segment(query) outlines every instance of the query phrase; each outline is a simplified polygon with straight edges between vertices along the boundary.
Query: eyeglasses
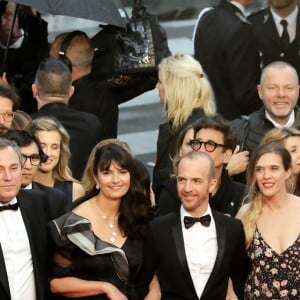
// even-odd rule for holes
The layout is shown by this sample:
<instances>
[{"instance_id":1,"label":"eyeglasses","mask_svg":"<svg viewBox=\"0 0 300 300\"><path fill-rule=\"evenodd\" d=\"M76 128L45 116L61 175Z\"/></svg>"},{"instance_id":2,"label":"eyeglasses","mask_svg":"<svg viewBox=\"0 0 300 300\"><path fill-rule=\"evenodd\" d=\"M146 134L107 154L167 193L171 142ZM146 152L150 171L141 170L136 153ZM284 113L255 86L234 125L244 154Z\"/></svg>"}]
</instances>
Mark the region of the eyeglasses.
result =
<instances>
[{"instance_id":1,"label":"eyeglasses","mask_svg":"<svg viewBox=\"0 0 300 300\"><path fill-rule=\"evenodd\" d=\"M203 144L205 149L208 152L213 152L218 147L225 147L225 145L216 143L212 141L208 141L206 142L200 141L197 139L192 139L194 140L190 140L189 144L192 148L195 151L199 151L201 148Z\"/></svg>"},{"instance_id":2,"label":"eyeglasses","mask_svg":"<svg viewBox=\"0 0 300 300\"><path fill-rule=\"evenodd\" d=\"M13 112L6 112L4 113L0 113L0 114L4 120L5 121L9 122L13 120L15 113Z\"/></svg>"},{"instance_id":3,"label":"eyeglasses","mask_svg":"<svg viewBox=\"0 0 300 300\"><path fill-rule=\"evenodd\" d=\"M29 159L31 164L31 165L36 166L40 165L41 159L40 155L36 154L35 154L28 156L24 154L22 154L22 160L23 166L26 162L28 158Z\"/></svg>"}]
</instances>

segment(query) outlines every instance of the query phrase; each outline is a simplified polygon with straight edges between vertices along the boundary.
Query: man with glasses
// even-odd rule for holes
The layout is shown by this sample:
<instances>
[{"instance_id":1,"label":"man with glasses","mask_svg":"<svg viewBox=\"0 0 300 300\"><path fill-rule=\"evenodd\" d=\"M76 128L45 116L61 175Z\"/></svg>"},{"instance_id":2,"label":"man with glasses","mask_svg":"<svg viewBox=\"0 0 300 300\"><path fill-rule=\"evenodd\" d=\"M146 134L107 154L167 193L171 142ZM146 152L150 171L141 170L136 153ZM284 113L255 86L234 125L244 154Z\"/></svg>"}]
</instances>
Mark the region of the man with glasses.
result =
<instances>
[{"instance_id":1,"label":"man with glasses","mask_svg":"<svg viewBox=\"0 0 300 300\"><path fill-rule=\"evenodd\" d=\"M194 132L194 138L190 140L187 144L190 148L190 151L196 151L205 152L213 161L215 165L215 170L216 185L210 194L210 198L209 202L211 207L217 211L227 214L231 216L235 216L240 207L245 188L244 184L235 181L227 174L226 165L231 157L236 144L236 139L231 129L230 124L223 119L220 114L213 117L204 117L190 125ZM176 182L174 178L169 180L162 192L158 202L161 214L165 214L173 210L177 210L181 203L176 191ZM180 146L182 145L178 145L178 151Z\"/></svg>"},{"instance_id":2,"label":"man with glasses","mask_svg":"<svg viewBox=\"0 0 300 300\"><path fill-rule=\"evenodd\" d=\"M30 189L37 190L41 192L42 200L45 200L48 208L51 219L57 218L65 212L67 208L67 202L63 193L51 187L48 187L34 181L34 177L36 173L41 162L45 162L47 160L47 156L43 152L42 148L38 139L33 135L26 131L16 130L14 131L10 131L4 136L10 140L15 141L20 148L22 156L22 188L26 189Z\"/></svg>"},{"instance_id":3,"label":"man with glasses","mask_svg":"<svg viewBox=\"0 0 300 300\"><path fill-rule=\"evenodd\" d=\"M19 98L17 94L13 88L9 85L2 83L0 83L0 136L3 136L11 127L15 112L17 110L19 103Z\"/></svg>"}]
</instances>

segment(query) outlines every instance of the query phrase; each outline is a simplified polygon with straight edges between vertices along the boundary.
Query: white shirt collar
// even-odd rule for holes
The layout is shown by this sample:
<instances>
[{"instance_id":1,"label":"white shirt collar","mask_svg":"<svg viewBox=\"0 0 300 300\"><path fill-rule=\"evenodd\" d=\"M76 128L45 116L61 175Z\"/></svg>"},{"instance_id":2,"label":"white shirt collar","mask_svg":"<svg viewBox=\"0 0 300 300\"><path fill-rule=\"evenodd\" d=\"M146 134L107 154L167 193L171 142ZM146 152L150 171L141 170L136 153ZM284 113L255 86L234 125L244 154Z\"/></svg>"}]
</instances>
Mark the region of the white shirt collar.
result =
<instances>
[{"instance_id":1,"label":"white shirt collar","mask_svg":"<svg viewBox=\"0 0 300 300\"><path fill-rule=\"evenodd\" d=\"M15 196L12 200L6 203L1 203L0 201L0 206L2 206L10 204L10 205L13 204L17 203L17 199Z\"/></svg>"},{"instance_id":2,"label":"white shirt collar","mask_svg":"<svg viewBox=\"0 0 300 300\"><path fill-rule=\"evenodd\" d=\"M183 223L183 218L186 216L191 216L184 208L181 204L180 214L181 216L181 220ZM209 216L213 217L212 214L210 206L208 205L206 210L203 214L203 216L206 215L211 215ZM200 217L202 216L197 216Z\"/></svg>"},{"instance_id":3,"label":"white shirt collar","mask_svg":"<svg viewBox=\"0 0 300 300\"><path fill-rule=\"evenodd\" d=\"M247 12L244 6L238 2L234 1L230 1L230 3L237 7L243 14L245 16L247 16Z\"/></svg>"},{"instance_id":4,"label":"white shirt collar","mask_svg":"<svg viewBox=\"0 0 300 300\"><path fill-rule=\"evenodd\" d=\"M298 6L296 6L293 12L285 18L283 18L277 14L276 13L271 6L270 10L279 35L280 36L282 35L283 29L282 25L280 23L281 20L284 19L288 22L288 30L290 38L290 39L292 42L295 38L296 34L296 30L298 11Z\"/></svg>"},{"instance_id":5,"label":"white shirt collar","mask_svg":"<svg viewBox=\"0 0 300 300\"><path fill-rule=\"evenodd\" d=\"M31 183L24 187L23 188L23 189L30 190L32 189L32 181Z\"/></svg>"},{"instance_id":6,"label":"white shirt collar","mask_svg":"<svg viewBox=\"0 0 300 300\"><path fill-rule=\"evenodd\" d=\"M282 125L274 121L271 117L269 113L265 110L265 115L268 120L275 126L273 127L280 128L288 127L288 128L292 127L295 121L295 113L293 110L292 113L290 115L288 120L286 124L284 125Z\"/></svg>"}]
</instances>

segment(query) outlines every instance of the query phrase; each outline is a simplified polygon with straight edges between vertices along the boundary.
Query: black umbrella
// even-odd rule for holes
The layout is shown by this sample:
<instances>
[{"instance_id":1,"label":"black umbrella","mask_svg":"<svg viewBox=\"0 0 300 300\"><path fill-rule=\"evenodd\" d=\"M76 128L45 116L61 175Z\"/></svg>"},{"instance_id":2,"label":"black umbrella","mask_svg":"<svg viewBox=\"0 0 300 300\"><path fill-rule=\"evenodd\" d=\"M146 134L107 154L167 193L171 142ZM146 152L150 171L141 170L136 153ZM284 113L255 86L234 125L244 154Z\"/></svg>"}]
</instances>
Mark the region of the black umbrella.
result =
<instances>
[{"instance_id":1,"label":"black umbrella","mask_svg":"<svg viewBox=\"0 0 300 300\"><path fill-rule=\"evenodd\" d=\"M76 17L86 19L93 20L125 28L126 27L127 19L122 17L120 13L119 9L124 9L122 4L121 4L120 0L16 0L17 3L33 7L38 11L55 15L62 15Z\"/></svg>"}]
</instances>

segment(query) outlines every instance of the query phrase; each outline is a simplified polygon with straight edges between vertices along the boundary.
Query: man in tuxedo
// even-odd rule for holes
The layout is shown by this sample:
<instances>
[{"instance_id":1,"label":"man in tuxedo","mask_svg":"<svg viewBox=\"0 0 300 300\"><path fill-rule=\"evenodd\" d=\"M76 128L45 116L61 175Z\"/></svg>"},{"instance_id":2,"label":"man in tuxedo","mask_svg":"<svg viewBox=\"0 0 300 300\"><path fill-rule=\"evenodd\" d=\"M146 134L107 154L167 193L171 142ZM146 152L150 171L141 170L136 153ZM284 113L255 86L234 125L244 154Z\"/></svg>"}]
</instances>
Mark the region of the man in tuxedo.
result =
<instances>
[{"instance_id":1,"label":"man in tuxedo","mask_svg":"<svg viewBox=\"0 0 300 300\"><path fill-rule=\"evenodd\" d=\"M32 86L33 94L38 103L38 111L30 116L34 119L45 116L53 117L59 120L65 128L70 136L71 168L73 176L77 179L81 179L82 174L86 164L89 155L92 149L99 141L103 139L103 129L98 118L92 114L75 110L68 107L68 102L74 91L72 84L71 72L64 63L56 59L49 58L43 61L40 65L36 75L35 82Z\"/></svg>"},{"instance_id":2,"label":"man in tuxedo","mask_svg":"<svg viewBox=\"0 0 300 300\"><path fill-rule=\"evenodd\" d=\"M0 300L22 300L26 299L35 300L44 300L48 299L48 281L49 243L47 229L47 225L49 218L48 212L44 202L39 193L34 191L20 190L22 181L22 156L18 147L14 142L0 137L0 243Z\"/></svg>"},{"instance_id":3,"label":"man in tuxedo","mask_svg":"<svg viewBox=\"0 0 300 300\"><path fill-rule=\"evenodd\" d=\"M243 299L243 292L244 284L248 271L248 264L243 227L240 221L213 210L209 206L209 195L214 189L216 184L214 163L208 155L202 152L192 151L182 156L174 163L177 180L177 189L182 205L178 213L171 213L156 219L151 223L149 234L146 241L144 263L141 278L146 280L142 283L147 285L156 271L160 286L162 299L167 300L199 299L208 300L225 299L229 277L232 281L234 290L239 299Z\"/></svg>"},{"instance_id":4,"label":"man in tuxedo","mask_svg":"<svg viewBox=\"0 0 300 300\"><path fill-rule=\"evenodd\" d=\"M194 42L195 57L201 64L211 83L215 93L217 104L217 111L222 114L224 118L231 120L238 117L243 114L248 114L254 111L260 107L260 103L256 89L256 85L259 79L259 60L258 53L256 49L252 27L245 16L246 12L245 7L250 4L253 0L237 0L233 1L225 0L221 0L217 7L207 11L202 15L196 26Z\"/></svg>"},{"instance_id":5,"label":"man in tuxedo","mask_svg":"<svg viewBox=\"0 0 300 300\"><path fill-rule=\"evenodd\" d=\"M22 156L22 188L31 190L31 189L39 191L43 194L43 200L45 201L48 208L49 216L50 220L54 219L60 216L65 213L68 207L67 201L63 192L55 189L51 187L46 186L34 181L35 175L41 162L43 162L48 158L43 152L40 142L36 136L26 131L20 130L14 130L8 132L5 137L16 142L20 149Z\"/></svg>"},{"instance_id":6,"label":"man in tuxedo","mask_svg":"<svg viewBox=\"0 0 300 300\"><path fill-rule=\"evenodd\" d=\"M253 28L256 41L257 49L259 51L261 62L261 67L263 67L274 61L282 60L292 65L297 71L300 77L300 18L298 0L270 0L270 6L251 15L249 19L253 25Z\"/></svg>"}]
</instances>

